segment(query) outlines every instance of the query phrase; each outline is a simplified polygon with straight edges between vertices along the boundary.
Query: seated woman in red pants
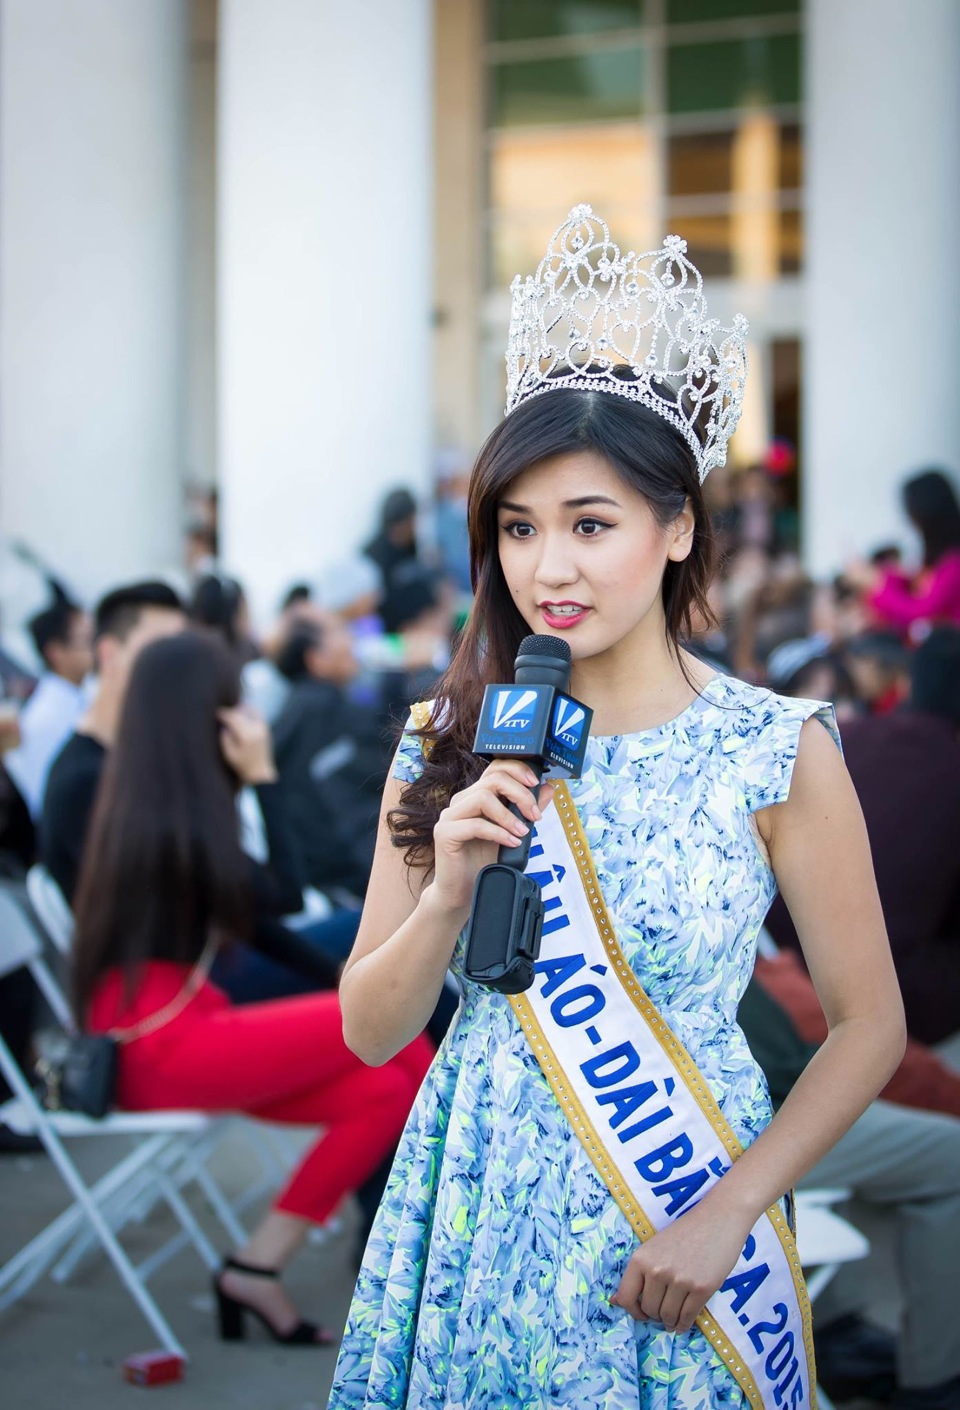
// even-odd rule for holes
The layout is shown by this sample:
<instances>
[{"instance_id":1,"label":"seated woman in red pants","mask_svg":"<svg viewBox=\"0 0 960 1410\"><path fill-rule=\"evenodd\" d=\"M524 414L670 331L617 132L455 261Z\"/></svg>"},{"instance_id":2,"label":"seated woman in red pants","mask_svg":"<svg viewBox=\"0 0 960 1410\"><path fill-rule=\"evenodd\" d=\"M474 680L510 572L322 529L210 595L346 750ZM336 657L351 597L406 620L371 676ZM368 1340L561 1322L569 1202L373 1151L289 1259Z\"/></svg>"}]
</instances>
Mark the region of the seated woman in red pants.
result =
<instances>
[{"instance_id":1,"label":"seated woman in red pants","mask_svg":"<svg viewBox=\"0 0 960 1410\"><path fill-rule=\"evenodd\" d=\"M92 1032L116 1031L119 1045L118 1104L132 1110L183 1108L238 1112L267 1120L325 1127L246 1246L227 1259L215 1282L223 1338L242 1337L244 1312L256 1313L276 1340L307 1344L331 1342L331 1333L302 1320L278 1281L281 1270L303 1241L311 1224L320 1224L379 1164L398 1136L430 1060L433 1046L422 1036L382 1067L368 1068L344 1045L338 996L329 992L236 1007L206 976L214 953L246 935L250 927L250 867L240 848L236 804L238 787L269 781L273 762L263 736L239 708L239 675L226 647L203 635L189 632L147 645L134 667L118 733L102 779L87 841L76 903L74 986L78 1016Z\"/></svg>"}]
</instances>

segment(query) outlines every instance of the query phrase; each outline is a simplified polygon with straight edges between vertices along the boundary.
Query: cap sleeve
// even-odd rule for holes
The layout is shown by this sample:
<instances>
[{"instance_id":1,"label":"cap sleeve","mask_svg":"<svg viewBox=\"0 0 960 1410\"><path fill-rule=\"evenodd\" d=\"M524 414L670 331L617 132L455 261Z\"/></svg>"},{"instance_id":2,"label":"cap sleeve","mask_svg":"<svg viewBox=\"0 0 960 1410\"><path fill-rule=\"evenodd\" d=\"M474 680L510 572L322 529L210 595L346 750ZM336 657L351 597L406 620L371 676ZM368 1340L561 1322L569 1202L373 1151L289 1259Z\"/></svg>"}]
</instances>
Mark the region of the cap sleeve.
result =
<instances>
[{"instance_id":1,"label":"cap sleeve","mask_svg":"<svg viewBox=\"0 0 960 1410\"><path fill-rule=\"evenodd\" d=\"M771 693L757 711L759 716L742 738L741 781L747 810L751 813L786 800L789 795L802 727L808 719L816 718L828 731L838 748L842 748L833 705L825 702L786 698Z\"/></svg>"},{"instance_id":2,"label":"cap sleeve","mask_svg":"<svg viewBox=\"0 0 960 1410\"><path fill-rule=\"evenodd\" d=\"M424 740L415 731L428 724L432 716L433 702L418 702L413 706L407 719L399 742L391 772L393 777L404 783L413 783L422 773L424 766Z\"/></svg>"}]
</instances>

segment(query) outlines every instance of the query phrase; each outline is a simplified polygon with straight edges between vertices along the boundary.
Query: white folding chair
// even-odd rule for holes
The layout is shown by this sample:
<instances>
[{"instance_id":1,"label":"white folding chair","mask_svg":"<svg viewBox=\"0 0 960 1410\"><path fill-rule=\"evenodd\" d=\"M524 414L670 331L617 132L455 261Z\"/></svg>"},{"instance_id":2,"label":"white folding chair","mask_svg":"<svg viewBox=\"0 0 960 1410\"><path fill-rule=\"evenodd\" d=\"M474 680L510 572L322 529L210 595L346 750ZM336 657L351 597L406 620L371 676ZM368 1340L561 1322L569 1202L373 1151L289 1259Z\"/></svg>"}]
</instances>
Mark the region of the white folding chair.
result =
<instances>
[{"instance_id":1,"label":"white folding chair","mask_svg":"<svg viewBox=\"0 0 960 1410\"><path fill-rule=\"evenodd\" d=\"M294 1156L284 1134L240 1117L223 1116L207 1121L200 1135L189 1141L184 1140L170 1150L170 1177L179 1184L197 1182L233 1245L243 1245L247 1236L239 1216L250 1206L279 1186L293 1164ZM38 863L29 870L26 880L27 896L36 918L56 950L65 958L70 957L74 928L73 913L59 885L46 867ZM239 1133L260 1164L260 1177L250 1182L239 1197L231 1201L218 1189L207 1164L223 1141ZM109 1212L116 1231L128 1220L144 1221L160 1195L145 1168L137 1180L130 1181L122 1197L113 1198ZM53 1269L52 1276L56 1282L66 1282L86 1256L98 1246L93 1231L84 1227ZM149 1276L185 1247L190 1238L183 1228L140 1265L145 1276ZM325 1231L315 1230L312 1237L319 1239ZM332 1232L337 1221L330 1220L328 1230ZM60 1022L69 1023L53 1008Z\"/></svg>"},{"instance_id":2,"label":"white folding chair","mask_svg":"<svg viewBox=\"0 0 960 1410\"><path fill-rule=\"evenodd\" d=\"M808 1294L812 1304L844 1263L864 1258L869 1253L870 1243L859 1230L828 1207L848 1197L849 1191L838 1189L811 1189L798 1192L796 1202L797 1246L807 1283ZM818 1399L820 1410L833 1410L832 1402L818 1386Z\"/></svg>"},{"instance_id":3,"label":"white folding chair","mask_svg":"<svg viewBox=\"0 0 960 1410\"><path fill-rule=\"evenodd\" d=\"M84 1222L88 1225L163 1346L182 1356L186 1353L147 1288L142 1271L135 1266L119 1242L108 1216L109 1203L128 1183L146 1171L204 1261L216 1267L217 1256L168 1171L170 1146L181 1138L202 1132L208 1118L193 1112L117 1113L98 1122L74 1113L46 1112L0 1035L0 1069L14 1096L0 1108L0 1117L14 1129L37 1134L71 1193L73 1204L0 1268L0 1311L22 1297L50 1267ZM64 1017L58 986L43 961L39 939L9 892L0 891L0 977L25 965L59 1019ZM88 1185L64 1143L75 1136L91 1140L121 1134L133 1138L134 1148L94 1185Z\"/></svg>"},{"instance_id":4,"label":"white folding chair","mask_svg":"<svg viewBox=\"0 0 960 1410\"><path fill-rule=\"evenodd\" d=\"M34 911L48 937L62 956L69 957L74 925L72 912L59 886L45 866L36 863L27 873L26 882L27 896Z\"/></svg>"},{"instance_id":5,"label":"white folding chair","mask_svg":"<svg viewBox=\"0 0 960 1410\"><path fill-rule=\"evenodd\" d=\"M253 1142L264 1172L232 1205L220 1190L209 1171L206 1163L229 1129L242 1126L245 1131L254 1129L240 1118L224 1116L212 1119L204 1114L199 1136L172 1143L161 1164L178 1187L194 1181L201 1189L233 1245L245 1243L246 1233L239 1217L240 1212L276 1185L285 1170L272 1148L256 1138ZM26 875L26 891L33 915L60 954L69 959L74 929L73 914L56 880L42 864L35 864ZM146 1168L112 1199L109 1213L115 1232L129 1220L143 1222L161 1195ZM66 1282L85 1256L98 1245L93 1231L84 1227L52 1271L55 1282ZM49 1005L58 1021L68 1032L73 1026L68 1006L55 982L44 964L39 971ZM190 1242L184 1227L140 1266L148 1277Z\"/></svg>"},{"instance_id":6,"label":"white folding chair","mask_svg":"<svg viewBox=\"0 0 960 1410\"><path fill-rule=\"evenodd\" d=\"M182 1172L186 1179L198 1181L232 1243L245 1243L246 1235L239 1217L242 1212L279 1184L289 1170L292 1160L289 1150L273 1134L242 1118L225 1116L207 1124L200 1138L182 1146ZM26 880L27 895L33 911L54 947L66 958L70 956L74 927L72 911L59 885L46 867L38 863L29 870ZM209 1172L207 1162L224 1138L242 1129L245 1143L252 1148L262 1167L261 1177L249 1185L240 1197L231 1203L220 1191ZM137 1202L114 1202L113 1215L119 1221L123 1216L143 1220L152 1205L146 1173L142 1182L144 1190L132 1185L126 1194L137 1197ZM56 1281L66 1281L89 1249L95 1246L95 1240L87 1232L57 1265L53 1274ZM175 1236L144 1265L154 1272L185 1246L188 1236L182 1231Z\"/></svg>"},{"instance_id":7,"label":"white folding chair","mask_svg":"<svg viewBox=\"0 0 960 1410\"><path fill-rule=\"evenodd\" d=\"M0 1268L0 1312L22 1297L52 1267L55 1280L65 1282L85 1255L99 1248L107 1255L164 1347L183 1355L183 1349L145 1286L149 1277L179 1249L192 1244L209 1271L219 1266L219 1256L181 1192L188 1183L197 1185L236 1246L245 1243L246 1231L205 1165L228 1123L242 1124L238 1118L215 1118L193 1111L149 1112L114 1112L97 1121L75 1113L46 1111L0 1036L0 1069L14 1096L0 1107L0 1120L19 1132L38 1136L73 1196L73 1203ZM40 934L15 888L0 884L0 976L26 966L45 998L57 1024L66 1034L73 1029L68 1003L44 959ZM135 1266L121 1245L117 1236L132 1219L142 1220L162 1199L180 1225L177 1235ZM64 1143L77 1137L92 1140L106 1136L130 1138L133 1148L93 1185L87 1184ZM245 1205L274 1184L274 1171L247 1190L239 1205Z\"/></svg>"}]
</instances>

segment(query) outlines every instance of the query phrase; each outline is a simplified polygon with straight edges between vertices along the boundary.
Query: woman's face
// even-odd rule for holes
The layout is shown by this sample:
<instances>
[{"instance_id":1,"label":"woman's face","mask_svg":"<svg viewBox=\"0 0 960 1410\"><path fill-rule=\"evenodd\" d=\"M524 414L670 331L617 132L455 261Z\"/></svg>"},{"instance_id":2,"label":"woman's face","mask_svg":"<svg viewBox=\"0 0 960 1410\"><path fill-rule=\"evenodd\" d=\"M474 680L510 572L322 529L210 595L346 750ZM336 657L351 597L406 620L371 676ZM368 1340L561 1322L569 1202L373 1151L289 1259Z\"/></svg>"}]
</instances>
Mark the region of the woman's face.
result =
<instances>
[{"instance_id":1,"label":"woman's face","mask_svg":"<svg viewBox=\"0 0 960 1410\"><path fill-rule=\"evenodd\" d=\"M498 506L498 539L500 563L509 592L532 632L561 635L569 641L575 662L640 640L653 631L662 639L664 628L661 588L666 562L686 559L692 545L693 515L688 505L666 529L660 526L644 496L627 485L599 452L584 450L546 459L520 474L506 488Z\"/></svg>"}]
</instances>

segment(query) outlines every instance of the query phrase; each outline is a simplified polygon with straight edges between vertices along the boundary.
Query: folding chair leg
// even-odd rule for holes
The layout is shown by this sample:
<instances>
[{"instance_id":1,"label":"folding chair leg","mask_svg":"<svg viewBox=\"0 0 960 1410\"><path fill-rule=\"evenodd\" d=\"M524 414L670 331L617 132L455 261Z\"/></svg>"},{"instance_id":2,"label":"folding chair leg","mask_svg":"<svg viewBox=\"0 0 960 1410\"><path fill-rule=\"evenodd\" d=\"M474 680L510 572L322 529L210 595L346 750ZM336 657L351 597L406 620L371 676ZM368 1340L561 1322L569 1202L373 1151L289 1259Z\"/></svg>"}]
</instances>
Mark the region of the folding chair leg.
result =
<instances>
[{"instance_id":1,"label":"folding chair leg","mask_svg":"<svg viewBox=\"0 0 960 1410\"><path fill-rule=\"evenodd\" d=\"M218 1256L179 1192L179 1187L186 1182L181 1177L181 1169L186 1170L188 1180L195 1175L180 1146L182 1142L178 1139L171 1143L140 1181L131 1183L121 1193L121 1199L112 1203L106 1216L115 1233L131 1222L145 1220L161 1200L165 1200L180 1224L180 1230L158 1250L135 1265L139 1277L145 1282L171 1258L192 1243L206 1267L211 1270L220 1264ZM66 1283L86 1257L98 1248L98 1240L89 1228L84 1228L53 1270L51 1277L58 1283ZM163 1169L173 1167L173 1180ZM181 1167L174 1164L178 1159L185 1162Z\"/></svg>"},{"instance_id":2,"label":"folding chair leg","mask_svg":"<svg viewBox=\"0 0 960 1410\"><path fill-rule=\"evenodd\" d=\"M181 1195L180 1191L167 1173L163 1171L157 1178L165 1198L177 1216L185 1233L190 1239L211 1272L220 1266L220 1257ZM147 1259L141 1266L141 1269L147 1266L151 1260ZM141 1276L145 1278L149 1275L141 1270Z\"/></svg>"},{"instance_id":3,"label":"folding chair leg","mask_svg":"<svg viewBox=\"0 0 960 1410\"><path fill-rule=\"evenodd\" d=\"M147 1290L96 1203L76 1170L56 1132L47 1131L45 1144L66 1183L97 1233L116 1270L147 1321L166 1349L186 1359L188 1355Z\"/></svg>"},{"instance_id":4,"label":"folding chair leg","mask_svg":"<svg viewBox=\"0 0 960 1410\"><path fill-rule=\"evenodd\" d=\"M75 1204L61 1214L5 1264L0 1270L0 1311L11 1305L41 1277L71 1240L76 1238L78 1231L84 1240L91 1238L87 1231L81 1209ZM169 1139L165 1134L147 1140L90 1188L91 1197L100 1205L139 1173L141 1169L157 1157Z\"/></svg>"},{"instance_id":5,"label":"folding chair leg","mask_svg":"<svg viewBox=\"0 0 960 1410\"><path fill-rule=\"evenodd\" d=\"M155 1167L170 1163L178 1154L182 1142L179 1136L166 1135L154 1138L160 1142L151 1161L151 1168L141 1170L135 1178L128 1181L105 1211L105 1215L114 1231L118 1232L131 1222L143 1223L162 1198L158 1185ZM98 1246L96 1235L88 1226L83 1226L71 1245L52 1271L51 1278L60 1285L67 1283L82 1263ZM103 1200L98 1198L98 1203L103 1209Z\"/></svg>"},{"instance_id":6,"label":"folding chair leg","mask_svg":"<svg viewBox=\"0 0 960 1410\"><path fill-rule=\"evenodd\" d=\"M114 1234L92 1194L92 1190L83 1181L70 1158L57 1132L48 1126L40 1132L46 1149L84 1215L95 1230L116 1271L164 1348L187 1360L187 1353L172 1331ZM8 1079L17 1094L29 1102L32 1095L18 1072L9 1071Z\"/></svg>"},{"instance_id":7,"label":"folding chair leg","mask_svg":"<svg viewBox=\"0 0 960 1410\"><path fill-rule=\"evenodd\" d=\"M247 1235L231 1207L201 1163L194 1171L194 1177L204 1190L211 1204L219 1204L221 1208L215 1209L235 1248L246 1243ZM190 1241L188 1233L183 1229L137 1266L140 1276L150 1278L166 1263L184 1249ZM219 1259L212 1267L207 1260L210 1271L219 1266Z\"/></svg>"},{"instance_id":8,"label":"folding chair leg","mask_svg":"<svg viewBox=\"0 0 960 1410\"><path fill-rule=\"evenodd\" d=\"M192 1177L201 1188L212 1210L226 1232L233 1245L240 1247L246 1243L247 1232L235 1212L210 1174L203 1161L191 1151L186 1156Z\"/></svg>"}]
</instances>

